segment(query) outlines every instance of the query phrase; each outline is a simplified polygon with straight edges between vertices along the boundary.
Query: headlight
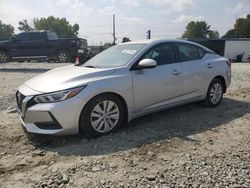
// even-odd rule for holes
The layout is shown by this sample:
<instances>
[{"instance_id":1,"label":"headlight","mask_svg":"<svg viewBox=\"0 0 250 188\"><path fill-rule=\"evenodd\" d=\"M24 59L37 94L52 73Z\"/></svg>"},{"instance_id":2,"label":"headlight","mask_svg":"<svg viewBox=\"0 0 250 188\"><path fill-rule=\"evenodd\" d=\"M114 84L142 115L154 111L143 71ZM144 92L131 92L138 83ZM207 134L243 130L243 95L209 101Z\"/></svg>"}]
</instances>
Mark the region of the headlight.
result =
<instances>
[{"instance_id":1,"label":"headlight","mask_svg":"<svg viewBox=\"0 0 250 188\"><path fill-rule=\"evenodd\" d=\"M49 103L62 101L73 97L75 96L87 86L83 86L81 87L70 89L65 90L51 93L39 95L34 98L34 100L38 103Z\"/></svg>"}]
</instances>

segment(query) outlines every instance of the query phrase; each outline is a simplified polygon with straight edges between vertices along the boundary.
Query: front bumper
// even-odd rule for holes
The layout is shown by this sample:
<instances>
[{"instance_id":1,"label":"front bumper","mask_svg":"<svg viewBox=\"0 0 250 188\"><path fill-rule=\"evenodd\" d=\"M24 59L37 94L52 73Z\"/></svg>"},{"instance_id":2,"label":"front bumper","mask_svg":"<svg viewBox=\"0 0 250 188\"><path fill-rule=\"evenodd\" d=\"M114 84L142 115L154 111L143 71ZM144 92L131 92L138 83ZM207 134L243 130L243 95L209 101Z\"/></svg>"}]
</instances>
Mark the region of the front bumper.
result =
<instances>
[{"instance_id":1,"label":"front bumper","mask_svg":"<svg viewBox=\"0 0 250 188\"><path fill-rule=\"evenodd\" d=\"M17 93L17 106L21 121L26 130L31 133L43 134L56 135L62 135L77 134L79 131L79 120L82 109L85 103L84 101L76 96L70 99L64 101L53 103L40 103L38 104L33 101L33 96L25 96L24 94L20 101Z\"/></svg>"}]
</instances>

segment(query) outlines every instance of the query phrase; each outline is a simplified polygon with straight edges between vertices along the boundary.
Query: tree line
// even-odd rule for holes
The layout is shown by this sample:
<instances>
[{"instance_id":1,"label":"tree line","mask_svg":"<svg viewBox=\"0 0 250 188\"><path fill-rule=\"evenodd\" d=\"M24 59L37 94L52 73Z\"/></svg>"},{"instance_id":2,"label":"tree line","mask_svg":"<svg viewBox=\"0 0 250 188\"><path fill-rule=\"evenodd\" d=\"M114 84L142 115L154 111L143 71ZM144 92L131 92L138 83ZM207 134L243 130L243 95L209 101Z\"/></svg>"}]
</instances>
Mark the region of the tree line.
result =
<instances>
[{"instance_id":1,"label":"tree line","mask_svg":"<svg viewBox=\"0 0 250 188\"><path fill-rule=\"evenodd\" d=\"M205 21L200 21L194 22L196 21L191 21L191 22L187 24L186 29L183 35L181 36L184 38L219 38L219 32L217 31L210 30L210 27L212 26L208 25ZM247 18L239 18L237 19L235 24L234 24L233 28L226 32L227 33L220 38L250 38L250 14L249 14L245 17Z\"/></svg>"},{"instance_id":2,"label":"tree line","mask_svg":"<svg viewBox=\"0 0 250 188\"><path fill-rule=\"evenodd\" d=\"M19 25L18 29L25 32L29 31L42 30L46 30L54 32L61 38L73 37L77 37L80 28L78 23L71 25L66 18L57 18L53 16L50 16L46 18L33 18L33 27L28 24L27 20L19 21ZM184 38L220 38L219 31L210 30L211 26L207 22L203 21L192 21L188 23L182 36ZM246 18L238 18L232 29L226 32L221 38L250 38L250 14L248 14ZM0 40L6 40L10 38L14 35L14 28L12 25L3 23L0 19ZM123 37L122 42L127 42L131 40L127 37Z\"/></svg>"},{"instance_id":3,"label":"tree line","mask_svg":"<svg viewBox=\"0 0 250 188\"><path fill-rule=\"evenodd\" d=\"M77 37L80 28L78 24L71 25L66 19L67 18L57 18L53 16L50 16L46 18L34 18L33 21L33 27L28 24L27 20L23 20L18 23L19 25L18 30L25 32L32 31L36 31L45 30L57 33L58 37L63 38L73 37ZM0 19L0 40L6 40L10 38L15 34L14 31L14 27L8 24L4 24Z\"/></svg>"}]
</instances>

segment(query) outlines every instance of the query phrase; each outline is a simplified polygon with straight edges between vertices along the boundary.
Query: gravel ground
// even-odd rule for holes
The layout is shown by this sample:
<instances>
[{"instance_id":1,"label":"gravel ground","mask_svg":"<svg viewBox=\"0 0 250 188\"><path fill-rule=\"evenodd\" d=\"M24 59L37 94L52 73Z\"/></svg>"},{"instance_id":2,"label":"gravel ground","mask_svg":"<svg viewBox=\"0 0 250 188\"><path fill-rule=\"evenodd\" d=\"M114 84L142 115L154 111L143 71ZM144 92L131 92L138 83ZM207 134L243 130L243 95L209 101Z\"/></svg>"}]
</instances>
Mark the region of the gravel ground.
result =
<instances>
[{"instance_id":1,"label":"gravel ground","mask_svg":"<svg viewBox=\"0 0 250 188\"><path fill-rule=\"evenodd\" d=\"M232 64L232 83L221 105L216 108L205 108L196 103L183 106L150 115L133 120L127 127L117 133L92 140L87 140L81 135L58 137L39 136L26 133L20 124L18 116L13 109L14 105L14 94L17 86L34 76L51 68L62 66L64 64L21 63L0 64L0 169L0 187L87 187L168 187L250 187L250 64Z\"/></svg>"},{"instance_id":2,"label":"gravel ground","mask_svg":"<svg viewBox=\"0 0 250 188\"><path fill-rule=\"evenodd\" d=\"M0 70L5 68L8 69L41 69L41 71L43 70L56 68L59 67L73 64L71 63L49 63L45 62L41 63L37 62L25 63L12 62L14 63L8 63L0 64Z\"/></svg>"}]
</instances>

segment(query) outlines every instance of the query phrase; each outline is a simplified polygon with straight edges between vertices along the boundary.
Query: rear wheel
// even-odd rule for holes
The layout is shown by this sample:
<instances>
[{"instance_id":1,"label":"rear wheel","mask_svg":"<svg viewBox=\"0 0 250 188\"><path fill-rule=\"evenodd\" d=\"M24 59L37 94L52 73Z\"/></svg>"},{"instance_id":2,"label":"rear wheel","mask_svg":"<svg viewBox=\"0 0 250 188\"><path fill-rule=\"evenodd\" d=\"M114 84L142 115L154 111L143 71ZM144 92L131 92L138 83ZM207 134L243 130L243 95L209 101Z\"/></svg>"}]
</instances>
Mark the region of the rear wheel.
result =
<instances>
[{"instance_id":1,"label":"rear wheel","mask_svg":"<svg viewBox=\"0 0 250 188\"><path fill-rule=\"evenodd\" d=\"M7 63L9 61L9 57L8 53L4 51L0 51L0 63Z\"/></svg>"},{"instance_id":2,"label":"rear wheel","mask_svg":"<svg viewBox=\"0 0 250 188\"><path fill-rule=\"evenodd\" d=\"M58 61L61 63L65 63L69 61L70 59L69 53L65 51L60 51L57 56Z\"/></svg>"},{"instance_id":3,"label":"rear wheel","mask_svg":"<svg viewBox=\"0 0 250 188\"><path fill-rule=\"evenodd\" d=\"M223 95L223 85L222 81L218 79L214 79L210 84L207 92L206 98L204 102L206 106L211 107L215 107L219 105L222 99Z\"/></svg>"},{"instance_id":4,"label":"rear wheel","mask_svg":"<svg viewBox=\"0 0 250 188\"><path fill-rule=\"evenodd\" d=\"M111 133L118 129L122 125L124 116L124 112L123 105L119 98L114 95L108 94L103 94L105 95L100 95L90 100L86 105L81 114L80 121L80 130L89 138L94 138Z\"/></svg>"}]
</instances>

